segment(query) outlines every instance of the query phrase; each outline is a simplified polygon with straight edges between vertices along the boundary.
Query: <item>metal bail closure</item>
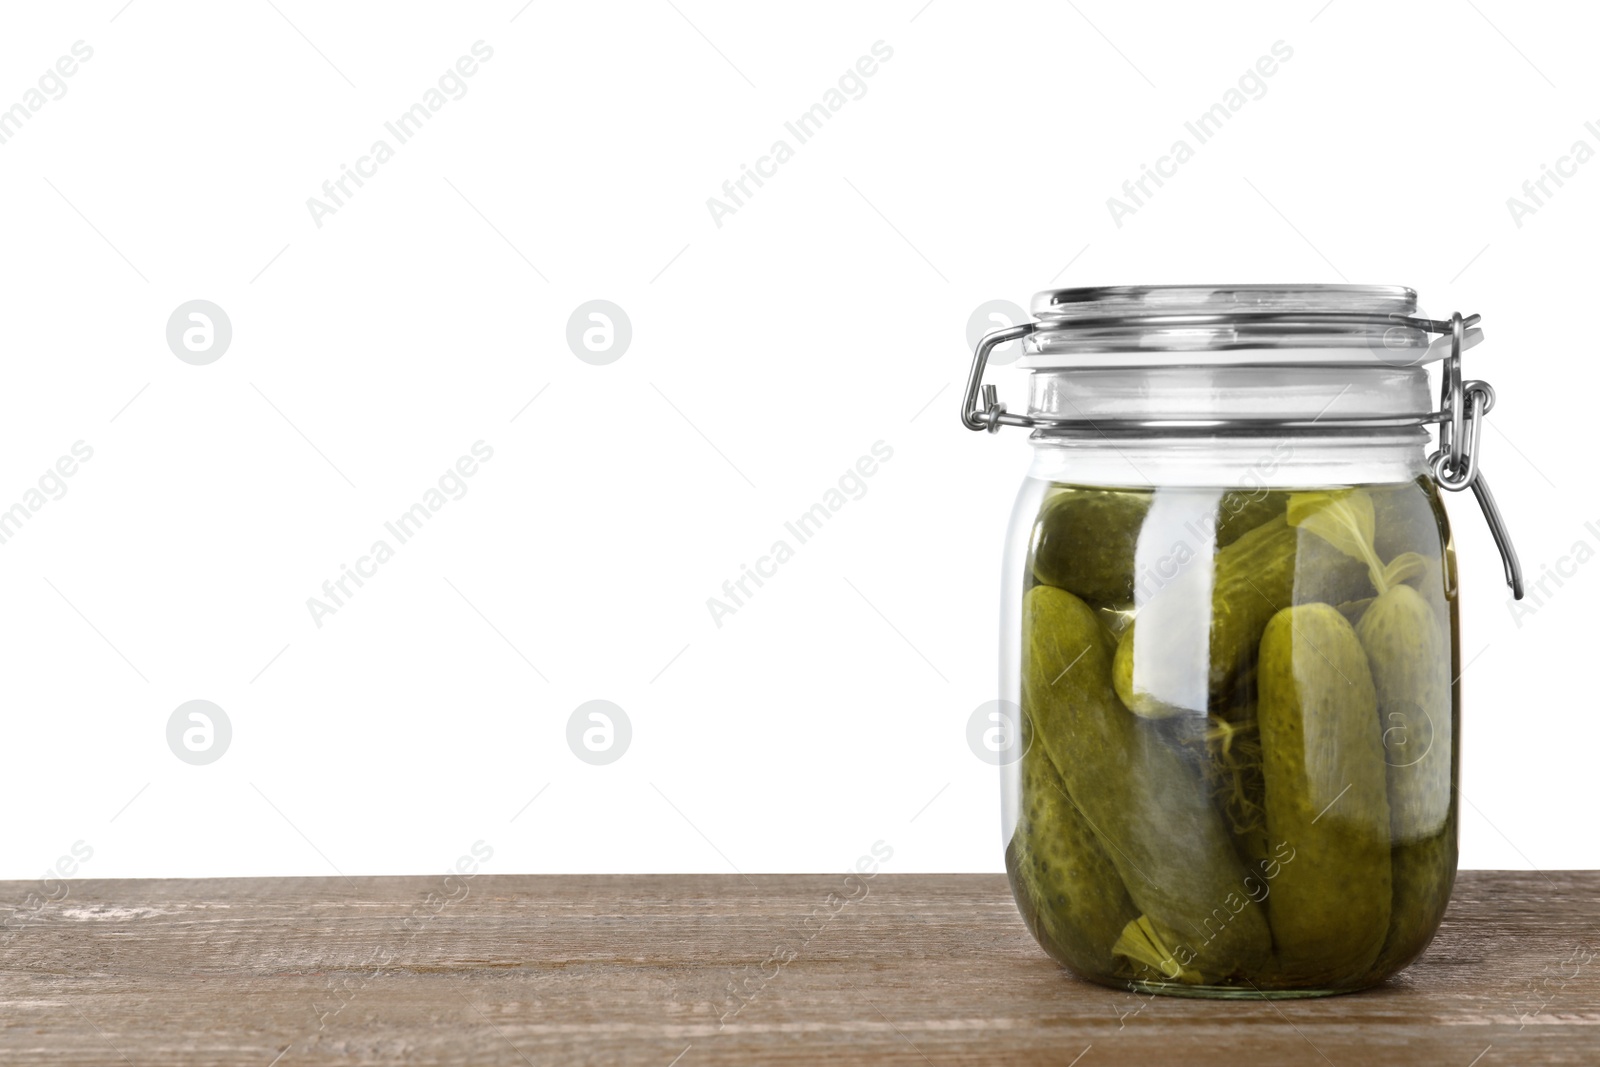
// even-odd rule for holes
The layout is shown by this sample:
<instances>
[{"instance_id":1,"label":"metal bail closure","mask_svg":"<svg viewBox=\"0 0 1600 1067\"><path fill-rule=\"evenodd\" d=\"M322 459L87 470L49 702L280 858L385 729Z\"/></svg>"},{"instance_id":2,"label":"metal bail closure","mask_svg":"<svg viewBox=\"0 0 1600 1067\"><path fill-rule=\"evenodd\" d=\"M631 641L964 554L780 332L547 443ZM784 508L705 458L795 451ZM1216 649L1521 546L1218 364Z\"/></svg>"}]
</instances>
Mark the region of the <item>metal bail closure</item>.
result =
<instances>
[{"instance_id":1,"label":"metal bail closure","mask_svg":"<svg viewBox=\"0 0 1600 1067\"><path fill-rule=\"evenodd\" d=\"M1025 337L1037 330L1038 323L1029 322L994 331L984 336L978 344L963 397L961 413L962 422L969 430L996 433L1001 425L1031 427L1036 422L1031 417L1007 414L1005 404L998 402L996 386L982 384L989 355L996 346ZM981 388L983 404L978 406Z\"/></svg>"},{"instance_id":2,"label":"metal bail closure","mask_svg":"<svg viewBox=\"0 0 1600 1067\"><path fill-rule=\"evenodd\" d=\"M1353 417L1340 420L1249 418L1207 420L1205 426L1211 433L1231 429L1273 429L1288 431L1318 424L1322 429L1384 425L1424 425L1438 423L1439 448L1427 459L1431 474L1440 487L1453 493L1471 487L1502 557L1507 584L1518 601L1525 597L1521 567L1504 520L1477 461L1484 417L1494 408L1495 392L1487 382L1462 379L1461 357L1468 328L1476 325L1480 316L1454 314L1448 322L1408 316L1385 316L1386 321L1430 334L1451 334L1451 351L1443 366L1440 410L1399 417ZM1061 428L1072 423L1008 413L995 388L982 382L990 354L999 345L1039 332L1042 323L1030 321L988 333L977 345L962 400L961 421L968 430L996 433L1001 426ZM1145 419L1135 424L1144 431L1170 429L1176 432L1195 429L1192 421ZM1349 315L1309 312L1292 316L1296 321L1322 319L1337 324L1353 321ZM1178 315L1162 321L1181 325L1212 324L1212 315L1189 319ZM1104 420L1100 424L1090 423L1098 434L1116 426L1117 420ZM1261 321L1284 319L1285 313L1256 314ZM1103 320L1084 320L1077 325L1104 327Z\"/></svg>"},{"instance_id":3,"label":"metal bail closure","mask_svg":"<svg viewBox=\"0 0 1600 1067\"><path fill-rule=\"evenodd\" d=\"M1483 417L1494 407L1495 393L1488 383L1477 380L1462 380L1461 353L1465 327L1468 323L1459 312L1450 319L1452 351L1443 365L1439 427L1439 449L1428 459L1429 467L1437 484L1447 491L1458 492L1471 486L1502 557L1507 583L1517 601L1524 598L1524 586L1520 563L1505 523L1486 479L1479 468L1477 452L1481 437Z\"/></svg>"}]
</instances>

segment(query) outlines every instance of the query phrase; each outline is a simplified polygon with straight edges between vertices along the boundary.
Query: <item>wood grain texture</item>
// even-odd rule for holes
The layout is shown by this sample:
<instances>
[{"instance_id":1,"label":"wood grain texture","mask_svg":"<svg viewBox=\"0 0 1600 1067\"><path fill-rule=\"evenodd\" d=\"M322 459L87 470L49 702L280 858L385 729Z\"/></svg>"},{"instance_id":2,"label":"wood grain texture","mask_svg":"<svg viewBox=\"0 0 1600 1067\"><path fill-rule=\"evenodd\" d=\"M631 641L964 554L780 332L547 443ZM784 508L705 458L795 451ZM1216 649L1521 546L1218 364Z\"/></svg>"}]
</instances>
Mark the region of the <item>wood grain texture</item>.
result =
<instances>
[{"instance_id":1,"label":"wood grain texture","mask_svg":"<svg viewBox=\"0 0 1600 1067\"><path fill-rule=\"evenodd\" d=\"M446 884L442 878L74 881L64 900L4 911L39 889L32 883L0 883L0 1062L7 1064L376 1064L713 1064L859 1062L907 1064L1280 1065L1501 1067L1507 1064L1600 1065L1600 872L1463 872L1442 932L1421 961L1377 991L1312 1001L1218 1003L1142 996L1079 982L1042 955L1020 922L1003 875L878 875L862 885L834 876L492 876Z\"/></svg>"}]
</instances>

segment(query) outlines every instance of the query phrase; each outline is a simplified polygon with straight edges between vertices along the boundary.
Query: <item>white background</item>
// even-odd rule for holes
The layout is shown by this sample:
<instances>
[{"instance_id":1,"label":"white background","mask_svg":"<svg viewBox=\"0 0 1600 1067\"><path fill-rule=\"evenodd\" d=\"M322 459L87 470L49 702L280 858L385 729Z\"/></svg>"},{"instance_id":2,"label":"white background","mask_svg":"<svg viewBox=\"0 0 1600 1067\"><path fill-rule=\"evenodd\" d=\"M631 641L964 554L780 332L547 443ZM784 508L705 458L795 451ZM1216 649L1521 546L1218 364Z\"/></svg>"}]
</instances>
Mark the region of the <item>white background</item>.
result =
<instances>
[{"instance_id":1,"label":"white background","mask_svg":"<svg viewBox=\"0 0 1600 1067\"><path fill-rule=\"evenodd\" d=\"M1488 339L1467 364L1500 392L1482 453L1532 579L1600 532L1592 473L1594 243L1600 162L1587 163L1518 227L1506 202L1600 123L1590 10L1532 3L962 4L550 3L330 5L106 0L89 5L7 5L0 40L0 107L15 104L80 39L94 56L0 148L5 389L0 394L0 506L11 506L79 439L94 455L0 550L5 699L2 878L34 878L83 841L82 876L402 873L441 870L480 838L495 850L485 871L839 871L880 838L895 849L886 870L1000 870L997 774L967 748L967 716L993 694L1001 536L1029 451L1023 434L970 435L955 420L967 317L980 303L1058 285L1196 281L1356 281L1413 285L1431 313L1482 312ZM1462 860L1465 867L1600 867L1591 773L1600 733L1590 679L1600 564L1586 564L1517 624L1487 531L1467 495L1452 498L1462 574L1465 707ZM428 526L319 629L305 605L479 439L495 454ZM894 458L737 613L714 626L705 603L881 439ZM1116 226L1105 204L1281 40L1294 56L1145 206ZM305 205L481 39L494 58L319 229ZM705 205L881 39L894 56L719 228ZM591 698L616 701L632 720L632 747L609 767L580 763L564 739L572 709ZM579 362L564 341L568 315L593 297L615 301L632 318L632 346L608 367ZM234 340L216 363L191 367L166 347L167 316L197 297L226 309ZM166 747L167 717L191 698L225 708L234 738L218 762L190 767Z\"/></svg>"}]
</instances>

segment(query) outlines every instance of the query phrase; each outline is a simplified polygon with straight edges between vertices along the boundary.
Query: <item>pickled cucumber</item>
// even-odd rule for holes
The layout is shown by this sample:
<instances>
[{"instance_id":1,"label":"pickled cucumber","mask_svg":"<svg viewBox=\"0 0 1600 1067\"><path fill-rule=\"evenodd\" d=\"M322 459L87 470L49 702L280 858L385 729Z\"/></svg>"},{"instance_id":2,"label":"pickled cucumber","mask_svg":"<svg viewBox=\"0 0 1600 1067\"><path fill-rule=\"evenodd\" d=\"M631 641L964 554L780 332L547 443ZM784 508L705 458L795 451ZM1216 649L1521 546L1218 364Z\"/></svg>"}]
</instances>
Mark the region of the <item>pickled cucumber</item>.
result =
<instances>
[{"instance_id":1,"label":"pickled cucumber","mask_svg":"<svg viewBox=\"0 0 1600 1067\"><path fill-rule=\"evenodd\" d=\"M1396 585L1376 598L1355 629L1371 665L1386 756L1391 838L1394 905L1388 938L1378 966L1412 957L1427 943L1444 911L1453 882L1456 862L1454 829L1451 825L1453 717L1446 641L1433 606L1409 585Z\"/></svg>"},{"instance_id":2,"label":"pickled cucumber","mask_svg":"<svg viewBox=\"0 0 1600 1067\"><path fill-rule=\"evenodd\" d=\"M1407 965L1424 951L1433 938L1446 911L1455 879L1458 855L1456 822L1453 812L1445 827L1432 837L1392 846L1393 891L1390 928L1383 946L1371 969L1373 980L1380 980Z\"/></svg>"},{"instance_id":3,"label":"pickled cucumber","mask_svg":"<svg viewBox=\"0 0 1600 1067\"><path fill-rule=\"evenodd\" d=\"M1266 905L1276 953L1276 973L1288 984L1336 984L1366 973L1386 940L1391 914L1390 816L1376 693L1367 658L1353 628L1333 606L1313 602L1279 611L1268 623L1260 645L1258 727L1261 739L1267 828L1271 840L1292 846L1295 858L1283 866Z\"/></svg>"},{"instance_id":4,"label":"pickled cucumber","mask_svg":"<svg viewBox=\"0 0 1600 1067\"><path fill-rule=\"evenodd\" d=\"M1032 553L1033 574L1039 582L1061 588L1087 600L1100 602L1129 601L1133 598L1135 554L1139 532L1151 502L1149 493L1098 489L1069 489L1047 499L1033 530Z\"/></svg>"},{"instance_id":5,"label":"pickled cucumber","mask_svg":"<svg viewBox=\"0 0 1600 1067\"><path fill-rule=\"evenodd\" d=\"M1449 660L1434 608L1413 587L1398 584L1376 598L1355 629L1370 665L1386 752L1392 835L1397 844L1434 836L1443 827L1450 807L1452 726Z\"/></svg>"},{"instance_id":6,"label":"pickled cucumber","mask_svg":"<svg viewBox=\"0 0 1600 1067\"><path fill-rule=\"evenodd\" d=\"M1022 913L1035 937L1060 961L1088 974L1106 968L1119 931L1139 916L1108 853L1067 795L1063 782L1042 744L1030 743L1021 760L1022 799L1018 822L1007 856L1007 866ZM1025 722L1025 744L1032 732Z\"/></svg>"},{"instance_id":7,"label":"pickled cucumber","mask_svg":"<svg viewBox=\"0 0 1600 1067\"><path fill-rule=\"evenodd\" d=\"M1197 769L1151 725L1131 716L1117 699L1110 682L1110 651L1093 609L1069 592L1042 584L1025 593L1023 611L1022 691L1024 708L1075 805L1106 849L1142 919L1168 953L1160 960L1144 960L1169 978L1205 982L1257 969L1270 954L1270 939L1262 908L1244 894L1244 870Z\"/></svg>"},{"instance_id":8,"label":"pickled cucumber","mask_svg":"<svg viewBox=\"0 0 1600 1067\"><path fill-rule=\"evenodd\" d=\"M1283 515L1286 507L1287 493L1261 490L1251 491L1238 490L1222 493L1218 504L1216 526L1216 545L1220 548L1231 544L1244 534L1273 518Z\"/></svg>"}]
</instances>

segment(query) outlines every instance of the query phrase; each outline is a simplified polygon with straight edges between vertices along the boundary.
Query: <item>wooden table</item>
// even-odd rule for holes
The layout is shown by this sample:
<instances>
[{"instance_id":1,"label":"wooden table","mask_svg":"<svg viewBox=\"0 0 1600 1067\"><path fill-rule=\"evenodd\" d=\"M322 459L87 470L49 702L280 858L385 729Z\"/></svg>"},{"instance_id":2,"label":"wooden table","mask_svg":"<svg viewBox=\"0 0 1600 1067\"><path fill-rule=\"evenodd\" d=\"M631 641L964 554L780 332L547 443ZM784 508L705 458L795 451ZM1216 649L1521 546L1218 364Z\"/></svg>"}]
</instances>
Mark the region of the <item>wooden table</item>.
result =
<instances>
[{"instance_id":1,"label":"wooden table","mask_svg":"<svg viewBox=\"0 0 1600 1067\"><path fill-rule=\"evenodd\" d=\"M909 1064L1282 1065L1500 1067L1507 1064L1600 1064L1600 872L1463 872L1443 930L1424 959L1382 989L1315 1001L1221 1003L1145 997L1080 983L1048 960L1028 937L1001 875L880 875L863 884L837 876L515 876L66 882L66 898L47 902L36 883L0 883L0 902L22 905L0 927L0 1064L295 1064L396 1063L500 1064L591 1063L694 1067L706 1064L872 1062Z\"/></svg>"}]
</instances>

